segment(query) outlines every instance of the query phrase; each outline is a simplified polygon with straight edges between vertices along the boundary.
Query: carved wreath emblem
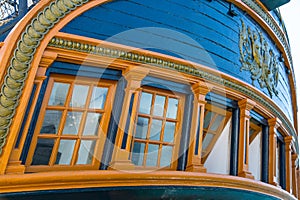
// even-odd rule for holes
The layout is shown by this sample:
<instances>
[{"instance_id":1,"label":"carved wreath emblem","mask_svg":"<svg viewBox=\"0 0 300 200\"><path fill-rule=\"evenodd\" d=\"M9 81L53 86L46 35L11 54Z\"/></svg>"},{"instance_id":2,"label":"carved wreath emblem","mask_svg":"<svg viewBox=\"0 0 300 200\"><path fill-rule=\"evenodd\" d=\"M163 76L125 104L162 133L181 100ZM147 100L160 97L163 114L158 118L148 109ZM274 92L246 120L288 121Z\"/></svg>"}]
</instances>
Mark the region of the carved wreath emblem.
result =
<instances>
[{"instance_id":1,"label":"carved wreath emblem","mask_svg":"<svg viewBox=\"0 0 300 200\"><path fill-rule=\"evenodd\" d=\"M246 29L246 26L242 20L242 27L240 30L240 39L239 44L240 52L241 58L240 56L240 61L242 64L240 71L246 70L251 72L252 86L256 80L257 80L261 88L267 88L268 91L271 97L272 97L274 93L277 97L278 93L276 89L278 83L278 76L279 70L277 58L272 49L268 47L268 44L263 36L262 32L256 30L252 30L248 25Z\"/></svg>"}]
</instances>

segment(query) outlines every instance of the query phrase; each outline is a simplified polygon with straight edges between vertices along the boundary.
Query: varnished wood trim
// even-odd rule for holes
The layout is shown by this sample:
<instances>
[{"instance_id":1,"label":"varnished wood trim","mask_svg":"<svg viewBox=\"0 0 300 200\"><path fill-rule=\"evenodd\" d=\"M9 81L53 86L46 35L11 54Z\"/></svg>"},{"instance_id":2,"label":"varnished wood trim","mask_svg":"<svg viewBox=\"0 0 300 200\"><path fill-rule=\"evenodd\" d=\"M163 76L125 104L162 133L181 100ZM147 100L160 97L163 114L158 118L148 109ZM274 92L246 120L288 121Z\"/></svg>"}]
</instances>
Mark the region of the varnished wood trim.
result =
<instances>
[{"instance_id":1,"label":"varnished wood trim","mask_svg":"<svg viewBox=\"0 0 300 200\"><path fill-rule=\"evenodd\" d=\"M158 53L117 44L90 38L70 34L58 33L56 40L77 41L83 41L83 44L96 45L94 46L118 50L131 53L134 55L146 56L154 58L157 60L167 61L170 65L174 64L180 66L184 66L189 69L185 70L200 69L203 73L207 73L234 84L240 85L248 90L249 95L246 94L221 84L215 83L203 78L205 82L213 86L213 91L221 94L225 94L230 98L237 101L246 98L252 99L254 97L250 93L252 92L263 98L264 103L271 105L272 109L261 102L257 102L256 107L253 109L266 118L272 118L276 116L280 113L280 117L287 123L282 123L286 126L284 129L284 134L289 135L293 132L296 133L294 126L277 104L269 97L253 86L227 74L200 64L173 57ZM107 56L103 56L92 54L87 51L68 48L58 45L51 45L47 47L47 51L54 51L58 53L58 60L64 62L72 62L69 58L70 56L77 57L78 64L83 62L90 65L100 67L110 67L124 70L128 67L134 66L138 63L132 61L129 59L124 59L119 56L115 58ZM186 84L193 84L198 82L199 78L179 70L178 72L165 68L158 67L154 64L143 62L138 65L148 70L150 75L169 80L180 82ZM296 151L297 147L294 141L294 148ZM294 112L294 116L296 116L296 112Z\"/></svg>"},{"instance_id":2,"label":"varnished wood trim","mask_svg":"<svg viewBox=\"0 0 300 200\"><path fill-rule=\"evenodd\" d=\"M136 186L201 186L212 187L235 188L235 189L251 191L272 196L281 199L287 199L296 200L295 197L275 186L252 180L239 177L202 173L183 172L175 171L155 171L151 172L147 171L126 172L118 171L100 171L84 171L52 172L18 175L4 175L1 177L0 188L0 193L18 192L63 189L107 187Z\"/></svg>"}]
</instances>

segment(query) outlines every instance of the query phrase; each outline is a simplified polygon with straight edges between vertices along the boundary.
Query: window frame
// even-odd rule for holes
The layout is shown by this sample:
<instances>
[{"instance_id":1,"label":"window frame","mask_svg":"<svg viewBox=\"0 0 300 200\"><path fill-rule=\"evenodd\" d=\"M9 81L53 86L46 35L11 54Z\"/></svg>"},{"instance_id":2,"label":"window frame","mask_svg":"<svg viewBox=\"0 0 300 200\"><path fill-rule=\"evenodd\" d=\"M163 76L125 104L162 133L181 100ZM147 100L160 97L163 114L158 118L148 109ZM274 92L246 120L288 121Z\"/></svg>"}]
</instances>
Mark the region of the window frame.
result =
<instances>
[{"instance_id":1,"label":"window frame","mask_svg":"<svg viewBox=\"0 0 300 200\"><path fill-rule=\"evenodd\" d=\"M95 78L76 76L61 74L51 74L48 78L46 89L42 99L42 103L35 128L25 164L26 172L52 171L67 170L71 169L72 170L99 169L103 152L103 149L107 132L115 94L116 86L116 81L99 79ZM61 110L66 113L70 111L82 111L82 114L86 113L86 117L81 119L79 129L82 133L78 131L77 135L73 135L51 134L40 134L47 108L51 108L48 110ZM38 138L47 138L54 139L54 144L51 155L49 159L48 165L31 165L37 144ZM72 153L71 164L65 165L55 164L56 155L58 151L59 145L61 139L75 139L75 145ZM58 106L49 106L48 103L55 82L70 84L64 106L58 108ZM80 146L80 142L84 140L90 140L94 139L96 142L92 159L91 164L76 164L77 157ZM101 113L102 115L101 120L99 125L98 134L97 136L86 136L82 137L83 131L86 121L87 113L92 110L96 113ZM66 104L66 102L71 100L73 91L74 85L85 85L89 86L85 108L73 107ZM88 101L92 94L92 87L96 87L94 86L107 87L108 89L105 103L103 109L98 109L88 108ZM66 123L66 114L62 114L62 117L59 122L60 132L62 132L64 127L62 123Z\"/></svg>"},{"instance_id":2,"label":"window frame","mask_svg":"<svg viewBox=\"0 0 300 200\"><path fill-rule=\"evenodd\" d=\"M213 112L215 113L212 119L209 123L208 127L206 128L203 127L203 133L202 146L201 157L202 163L205 163L218 139L223 131L225 127L228 123L232 115L232 113L228 110L226 108L222 108L214 105L212 104L207 103L205 106L204 118L202 119L204 120L207 113L208 111ZM223 116L222 122L223 126L219 126L216 131L211 131L210 129L211 127L214 123L216 119L219 115ZM205 137L209 131L209 133L213 133L214 136L205 150L203 148L203 144Z\"/></svg>"},{"instance_id":3,"label":"window frame","mask_svg":"<svg viewBox=\"0 0 300 200\"><path fill-rule=\"evenodd\" d=\"M171 91L150 86L142 86L138 94L137 109L134 118L134 126L132 130L131 136L130 159L132 161L133 150L134 142L137 141L145 144L144 154L143 159L143 165L135 165L135 169L150 169L161 170L159 169L168 170L176 170L179 156L178 155L180 146L180 142L182 130L183 117L184 113L185 99L185 94L178 92ZM170 119L172 118L153 116L152 114L154 103L155 95L161 95L166 97L165 102L163 114L165 117L167 110L167 98L174 98L178 99L177 119ZM159 144L159 150L157 160L157 166L147 166L146 163L145 151L147 151L148 144ZM150 123L148 125L147 131L147 135L145 139L136 139L135 136L137 120L139 116L148 118ZM151 102L150 114L144 114L139 113L140 104L142 93L143 92L149 93L153 94ZM157 119L162 120L162 125L161 130L160 141L150 140L150 135L151 123L152 119ZM174 138L173 143L164 142L162 141L166 121L176 122L176 125L174 131ZM161 154L163 146L173 146L170 166L158 166L158 162L160 165Z\"/></svg>"},{"instance_id":4,"label":"window frame","mask_svg":"<svg viewBox=\"0 0 300 200\"><path fill-rule=\"evenodd\" d=\"M250 120L250 124L249 137L249 145L251 144L254 139L255 139L258 134L262 132L262 128L261 126L256 124ZM252 135L250 135L251 128L253 131L254 131Z\"/></svg>"}]
</instances>

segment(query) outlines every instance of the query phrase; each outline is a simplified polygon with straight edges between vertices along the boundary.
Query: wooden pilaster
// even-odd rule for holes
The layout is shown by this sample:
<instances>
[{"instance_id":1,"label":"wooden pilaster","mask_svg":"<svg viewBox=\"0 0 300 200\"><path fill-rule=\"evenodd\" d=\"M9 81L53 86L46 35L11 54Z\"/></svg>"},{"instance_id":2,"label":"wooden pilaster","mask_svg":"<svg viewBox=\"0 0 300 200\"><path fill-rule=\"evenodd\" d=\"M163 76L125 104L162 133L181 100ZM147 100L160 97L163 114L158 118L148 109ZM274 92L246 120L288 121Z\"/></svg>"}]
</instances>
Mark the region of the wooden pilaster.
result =
<instances>
[{"instance_id":1,"label":"wooden pilaster","mask_svg":"<svg viewBox=\"0 0 300 200\"><path fill-rule=\"evenodd\" d=\"M296 154L292 154L292 161L291 165L292 171L291 170L292 176L291 175L292 179L292 192L295 197L298 198L298 194L297 179L297 171L296 166L297 168L296 164L298 157L298 155Z\"/></svg>"},{"instance_id":2,"label":"wooden pilaster","mask_svg":"<svg viewBox=\"0 0 300 200\"><path fill-rule=\"evenodd\" d=\"M47 78L45 75L46 71L48 68L54 61L57 57L57 54L55 53L45 51L40 62L38 70L35 77L34 84L36 85L36 89L34 94L33 95L33 100L28 115L27 120L23 129L23 132L18 134L22 134L20 138L20 140L18 146L13 149L11 153L10 157L5 173L8 174L23 174L25 171L25 166L21 163L20 159L23 148L27 134L27 130L28 130L30 125L30 121L33 115L34 111L35 105L37 101L39 94L43 81Z\"/></svg>"},{"instance_id":3,"label":"wooden pilaster","mask_svg":"<svg viewBox=\"0 0 300 200\"><path fill-rule=\"evenodd\" d=\"M279 183L277 183L276 172L276 155L277 137L276 132L278 127L280 127L281 123L281 122L278 118L268 119L269 129L269 183L274 185L278 187Z\"/></svg>"},{"instance_id":4,"label":"wooden pilaster","mask_svg":"<svg viewBox=\"0 0 300 200\"><path fill-rule=\"evenodd\" d=\"M139 67L135 67L128 70L123 75L127 82L127 85L125 89L125 93L123 105L121 113L119 125L117 134L115 144L112 160L110 164L109 169L122 170L130 170L136 168L129 159L130 152L128 141L131 140L127 138L126 147L122 149L122 145L128 116L129 112L130 104L132 96L134 95L133 112L135 112L136 108L136 103L137 95L135 95L138 91L141 86L141 82L150 71ZM130 130L133 124L133 119L130 120L129 130ZM130 115L134 117L134 114ZM127 131L130 133L131 131Z\"/></svg>"},{"instance_id":5,"label":"wooden pilaster","mask_svg":"<svg viewBox=\"0 0 300 200\"><path fill-rule=\"evenodd\" d=\"M291 152L291 148L292 136L287 136L284 138L285 146L285 152L286 174L286 191L291 192L292 187L291 179L292 181L291 171L292 173L292 166L291 161L292 163Z\"/></svg>"},{"instance_id":6,"label":"wooden pilaster","mask_svg":"<svg viewBox=\"0 0 300 200\"><path fill-rule=\"evenodd\" d=\"M200 82L193 85L192 88L194 95L194 100L193 111L191 127L190 142L188 158L187 164L186 171L201 172L206 172L206 170L201 161L202 146L203 128L204 115L206 100L205 102L205 97L207 93L211 90L211 87L204 82ZM198 144L198 147L195 145Z\"/></svg>"},{"instance_id":7,"label":"wooden pilaster","mask_svg":"<svg viewBox=\"0 0 300 200\"><path fill-rule=\"evenodd\" d=\"M238 103L240 110L240 127L239 142L239 146L238 175L242 177L254 179L254 176L248 171L249 161L249 142L250 122L250 110L255 106L255 102L249 99L244 99L238 102Z\"/></svg>"}]
</instances>

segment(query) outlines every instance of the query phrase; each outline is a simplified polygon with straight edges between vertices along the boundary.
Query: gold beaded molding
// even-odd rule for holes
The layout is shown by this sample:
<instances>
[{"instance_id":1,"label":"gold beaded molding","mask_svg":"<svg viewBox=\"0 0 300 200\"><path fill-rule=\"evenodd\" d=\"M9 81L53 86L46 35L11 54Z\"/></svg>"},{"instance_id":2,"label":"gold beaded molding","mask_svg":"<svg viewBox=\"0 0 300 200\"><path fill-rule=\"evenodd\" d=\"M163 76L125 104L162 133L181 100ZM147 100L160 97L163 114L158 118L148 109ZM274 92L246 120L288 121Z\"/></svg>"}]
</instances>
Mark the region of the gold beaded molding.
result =
<instances>
[{"instance_id":1,"label":"gold beaded molding","mask_svg":"<svg viewBox=\"0 0 300 200\"><path fill-rule=\"evenodd\" d=\"M19 104L20 97L22 93L35 52L41 41L52 27L62 19L68 13L91 0L54 0L36 15L26 27L17 43L16 47L13 52L12 56L5 73L5 77L0 92L0 154L1 156L2 149L6 142L6 139L9 132L10 126L15 115L16 108ZM128 60L139 58L138 62L152 63L152 65L171 68L183 72L191 74L217 82L221 83L227 86L240 91L247 95L252 96L268 108L280 118L293 136L293 140L297 140L297 136L293 127L288 120L281 112L265 102L263 98L254 92L228 80L225 80L211 74L185 66L178 64L160 60L155 58L149 58L143 55L139 56L130 54L123 55L122 57ZM259 5L252 0L241 0L255 11L269 24L271 23L271 27L279 37L288 55L289 61L292 67L292 62L289 49L285 39L278 27L274 25L273 21L268 21L270 16L263 15L262 10ZM90 51L94 48L87 45L82 46L78 44L82 51ZM49 45L56 45L57 40L52 40ZM108 54L116 52L106 50ZM298 145L295 141L297 151L298 149ZM64 48L71 48L67 46Z\"/></svg>"},{"instance_id":2,"label":"gold beaded molding","mask_svg":"<svg viewBox=\"0 0 300 200\"><path fill-rule=\"evenodd\" d=\"M86 43L74 41L67 39L57 37L53 37L49 42L48 46L64 49L68 49L70 50L112 58L130 61L143 64L146 64L162 68L169 69L188 74L225 86L233 89L240 92L262 104L265 107L277 116L282 121L283 125L287 128L289 132L293 137L293 142L298 153L298 138L295 130L293 126L289 120L282 111L276 108L267 102L262 95L252 90L247 87L232 81L202 70L201 69L197 69L192 66L182 64L170 61L168 59L164 59L150 55L146 55L141 53L129 52L115 48L112 48L100 45L93 45Z\"/></svg>"},{"instance_id":3,"label":"gold beaded molding","mask_svg":"<svg viewBox=\"0 0 300 200\"><path fill-rule=\"evenodd\" d=\"M18 41L7 69L6 70L6 74L1 88L0 97L0 156L2 152L2 149L6 142L6 138L9 132L10 126L14 117L16 108L19 104L19 100L26 81L35 52L36 48L40 45L40 42L54 25L62 19L65 15L74 10L83 4L87 3L90 0L54 0L34 17L26 27L19 40Z\"/></svg>"}]
</instances>

